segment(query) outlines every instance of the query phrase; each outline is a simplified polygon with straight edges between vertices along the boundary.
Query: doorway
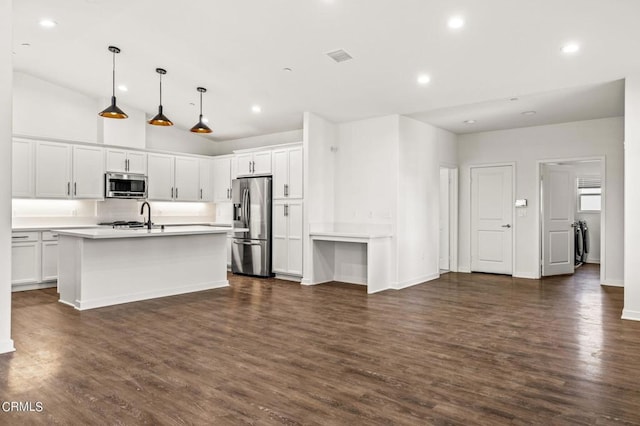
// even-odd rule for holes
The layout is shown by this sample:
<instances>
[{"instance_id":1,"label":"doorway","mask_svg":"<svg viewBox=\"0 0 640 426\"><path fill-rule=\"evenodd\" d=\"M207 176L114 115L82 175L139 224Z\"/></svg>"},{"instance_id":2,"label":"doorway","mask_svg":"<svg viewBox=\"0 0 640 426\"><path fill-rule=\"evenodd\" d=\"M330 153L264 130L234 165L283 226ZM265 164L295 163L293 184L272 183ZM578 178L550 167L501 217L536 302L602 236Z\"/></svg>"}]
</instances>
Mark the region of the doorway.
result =
<instances>
[{"instance_id":1,"label":"doorway","mask_svg":"<svg viewBox=\"0 0 640 426\"><path fill-rule=\"evenodd\" d=\"M513 208L514 202L514 165L481 166L471 167L471 271L511 275L513 274L514 232Z\"/></svg>"},{"instance_id":2,"label":"doorway","mask_svg":"<svg viewBox=\"0 0 640 426\"><path fill-rule=\"evenodd\" d=\"M570 159L539 162L540 188L539 194L540 206L540 276L571 274L584 264L600 264L604 259L604 246L603 242L605 220L604 161L600 158L591 158L587 159Z\"/></svg>"}]
</instances>

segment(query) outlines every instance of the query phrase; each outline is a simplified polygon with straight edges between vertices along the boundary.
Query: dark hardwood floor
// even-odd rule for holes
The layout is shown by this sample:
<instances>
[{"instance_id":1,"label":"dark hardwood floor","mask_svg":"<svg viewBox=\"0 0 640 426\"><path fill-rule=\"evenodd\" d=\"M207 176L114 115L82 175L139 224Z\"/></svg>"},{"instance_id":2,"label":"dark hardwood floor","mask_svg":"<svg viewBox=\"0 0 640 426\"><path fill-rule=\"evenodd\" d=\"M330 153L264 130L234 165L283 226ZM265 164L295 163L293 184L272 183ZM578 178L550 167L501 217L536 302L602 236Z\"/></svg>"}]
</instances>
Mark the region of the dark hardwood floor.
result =
<instances>
[{"instance_id":1,"label":"dark hardwood floor","mask_svg":"<svg viewBox=\"0 0 640 426\"><path fill-rule=\"evenodd\" d=\"M0 401L41 401L43 412L0 412L0 424L288 424L407 424L450 424L471 425L530 424L640 424L640 323L620 320L623 303L623 289L599 286L597 266L585 265L574 275L537 281L482 274L445 274L441 279L404 290L367 296L364 287L340 284L305 287L285 281L231 277L232 287L81 312L59 303L54 289L13 294L13 335L18 352L0 356Z\"/></svg>"}]
</instances>

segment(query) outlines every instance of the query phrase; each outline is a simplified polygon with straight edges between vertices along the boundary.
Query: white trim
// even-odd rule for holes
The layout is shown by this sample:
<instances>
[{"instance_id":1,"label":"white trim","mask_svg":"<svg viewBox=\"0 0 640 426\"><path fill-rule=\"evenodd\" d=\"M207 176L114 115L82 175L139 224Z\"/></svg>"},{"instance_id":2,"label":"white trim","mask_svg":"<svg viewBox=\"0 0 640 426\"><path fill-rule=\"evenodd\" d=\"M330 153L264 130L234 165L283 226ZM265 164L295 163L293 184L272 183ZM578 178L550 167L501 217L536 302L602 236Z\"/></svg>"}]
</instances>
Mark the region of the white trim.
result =
<instances>
[{"instance_id":1,"label":"white trim","mask_svg":"<svg viewBox=\"0 0 640 426\"><path fill-rule=\"evenodd\" d=\"M300 276L290 275L285 274L275 273L275 278L277 279L296 282L301 282L301 278L302 279Z\"/></svg>"},{"instance_id":2,"label":"white trim","mask_svg":"<svg viewBox=\"0 0 640 426\"><path fill-rule=\"evenodd\" d=\"M625 320L629 320L640 321L640 311L635 311L627 309L624 309L622 313L621 319Z\"/></svg>"},{"instance_id":3,"label":"white trim","mask_svg":"<svg viewBox=\"0 0 640 426\"><path fill-rule=\"evenodd\" d=\"M472 173L472 169L475 168L500 167L511 166L512 170L512 199L511 203L512 209L512 258L511 277L514 273L516 268L516 236L517 232L516 209L514 208L516 196L517 184L516 178L517 172L517 162L501 162L497 163L491 163L473 164L469 165L469 205L473 207L472 198L473 194ZM469 216L470 220L469 227L470 231L470 246L469 248L470 252L469 261L470 259L469 272L471 272L471 268L473 255L472 250L473 244L471 244L473 236L473 225L472 227L473 218L472 211Z\"/></svg>"},{"instance_id":4,"label":"white trim","mask_svg":"<svg viewBox=\"0 0 640 426\"><path fill-rule=\"evenodd\" d=\"M513 274L514 279L515 278L532 279L540 279L535 273L525 272L517 272Z\"/></svg>"},{"instance_id":5,"label":"white trim","mask_svg":"<svg viewBox=\"0 0 640 426\"><path fill-rule=\"evenodd\" d=\"M17 292L26 291L57 287L57 281L47 281L39 283L17 284L13 284L11 292Z\"/></svg>"},{"instance_id":6,"label":"white trim","mask_svg":"<svg viewBox=\"0 0 640 426\"><path fill-rule=\"evenodd\" d=\"M417 285L425 283L432 280L438 279L440 276L439 272L434 274L432 274L408 280L398 283L397 282L392 284L391 289L400 290Z\"/></svg>"},{"instance_id":7,"label":"white trim","mask_svg":"<svg viewBox=\"0 0 640 426\"><path fill-rule=\"evenodd\" d=\"M78 310L84 310L120 304L151 299L195 292L225 287L230 286L227 279L223 280L185 286L159 290L141 292L119 296L101 298L97 299L80 301L76 300L74 307Z\"/></svg>"},{"instance_id":8,"label":"white trim","mask_svg":"<svg viewBox=\"0 0 640 426\"><path fill-rule=\"evenodd\" d=\"M470 268L458 268L458 272L461 273L471 273L471 272Z\"/></svg>"},{"instance_id":9,"label":"white trim","mask_svg":"<svg viewBox=\"0 0 640 426\"><path fill-rule=\"evenodd\" d=\"M624 280L623 280L608 279L601 282L601 285L605 286L618 287L624 287Z\"/></svg>"},{"instance_id":10,"label":"white trim","mask_svg":"<svg viewBox=\"0 0 640 426\"><path fill-rule=\"evenodd\" d=\"M8 353L13 352L16 350L14 346L14 341L11 339L6 340L0 341L0 354Z\"/></svg>"},{"instance_id":11,"label":"white trim","mask_svg":"<svg viewBox=\"0 0 640 426\"><path fill-rule=\"evenodd\" d=\"M312 286L312 285L321 284L319 283L314 283L310 280L312 279L304 278L304 276L300 282L301 285ZM329 282L328 280L327 282Z\"/></svg>"},{"instance_id":12,"label":"white trim","mask_svg":"<svg viewBox=\"0 0 640 426\"><path fill-rule=\"evenodd\" d=\"M458 166L447 163L441 163L440 168L448 169L449 185L449 272L458 272L459 268L458 261L458 206L458 201L459 187L458 182L459 170ZM438 259L440 259L440 248L438 244Z\"/></svg>"},{"instance_id":13,"label":"white trim","mask_svg":"<svg viewBox=\"0 0 640 426\"><path fill-rule=\"evenodd\" d=\"M238 154L258 152L265 151L271 151L275 149L279 149L297 147L302 147L303 141L295 142L281 144L271 145L267 145L259 147L242 149L233 151L234 154Z\"/></svg>"}]
</instances>

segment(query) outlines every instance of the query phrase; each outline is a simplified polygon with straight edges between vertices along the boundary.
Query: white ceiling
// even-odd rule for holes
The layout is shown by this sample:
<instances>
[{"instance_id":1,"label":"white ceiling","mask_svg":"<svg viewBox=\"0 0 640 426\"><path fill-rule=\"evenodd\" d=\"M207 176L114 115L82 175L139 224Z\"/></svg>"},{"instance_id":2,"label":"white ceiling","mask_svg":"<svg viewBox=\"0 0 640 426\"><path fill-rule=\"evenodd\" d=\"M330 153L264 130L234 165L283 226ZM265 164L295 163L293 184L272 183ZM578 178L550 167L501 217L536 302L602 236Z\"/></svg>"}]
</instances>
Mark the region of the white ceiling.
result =
<instances>
[{"instance_id":1,"label":"white ceiling","mask_svg":"<svg viewBox=\"0 0 640 426\"><path fill-rule=\"evenodd\" d=\"M469 132L459 121L477 119L474 131L539 124L562 117L562 121L618 115L622 109L620 78L640 71L637 42L640 38L640 2L636 0L481 0L235 0L193 0L181 2L162 0L14 0L14 68L96 97L110 97L111 56L106 47L112 43L123 50L117 58L117 81L130 87L127 93L117 93L118 103L156 114L158 81L155 67L165 67L169 73L163 79L165 113L178 125L187 129L197 122L198 86L205 86L204 111L214 131L211 138L221 140L302 128L302 111L312 111L337 122L395 113L408 114L458 132ZM338 64L324 54L335 49L346 49L355 59ZM454 32L447 27L447 19L456 13L465 17L466 26ZM581 44L581 51L571 57L561 53L562 44L572 40ZM47 17L59 22L54 29L44 30L37 21ZM420 73L430 74L431 83L420 87L415 80ZM608 106L583 107L586 101L604 100ZM539 113L524 120L518 113L530 108ZM261 104L262 114L251 113L252 104ZM507 107L500 106L513 96L520 98Z\"/></svg>"}]
</instances>

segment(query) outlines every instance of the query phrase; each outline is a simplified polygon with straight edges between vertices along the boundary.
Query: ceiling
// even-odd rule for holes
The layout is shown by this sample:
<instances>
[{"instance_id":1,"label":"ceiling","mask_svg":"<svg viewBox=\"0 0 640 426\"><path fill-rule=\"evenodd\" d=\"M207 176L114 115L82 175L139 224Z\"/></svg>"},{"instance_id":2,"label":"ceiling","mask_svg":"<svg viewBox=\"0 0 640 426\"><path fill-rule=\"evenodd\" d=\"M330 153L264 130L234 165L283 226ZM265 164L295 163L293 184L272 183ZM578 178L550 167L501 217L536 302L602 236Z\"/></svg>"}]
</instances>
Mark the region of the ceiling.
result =
<instances>
[{"instance_id":1,"label":"ceiling","mask_svg":"<svg viewBox=\"0 0 640 426\"><path fill-rule=\"evenodd\" d=\"M268 0L193 0L182 2L162 0L14 0L14 68L94 97L109 98L111 87L111 56L106 47L113 44L123 49L117 58L117 83L127 85L129 91L117 93L119 104L156 114L158 101L158 77L154 69L161 66L169 71L163 79L164 113L182 128L190 128L198 119L198 86L205 86L204 113L214 131L209 137L216 141L302 128L302 112L311 111L337 122L390 114L406 114L459 133L617 115L622 114L622 77L640 71L640 56L635 53L640 34L640 3L636 0L539 0L534 2L507 0ZM325 53L345 49L354 60L337 64ZM463 15L467 25L455 31L447 27L447 20L454 15ZM581 44L579 53L564 55L560 48L570 40ZM53 19L59 25L47 30L38 25L42 18ZM419 85L415 79L424 72L432 78L429 84ZM521 116L521 111L537 110L534 116ZM261 105L262 113L252 113L252 105ZM461 123L473 118L475 125Z\"/></svg>"}]
</instances>

